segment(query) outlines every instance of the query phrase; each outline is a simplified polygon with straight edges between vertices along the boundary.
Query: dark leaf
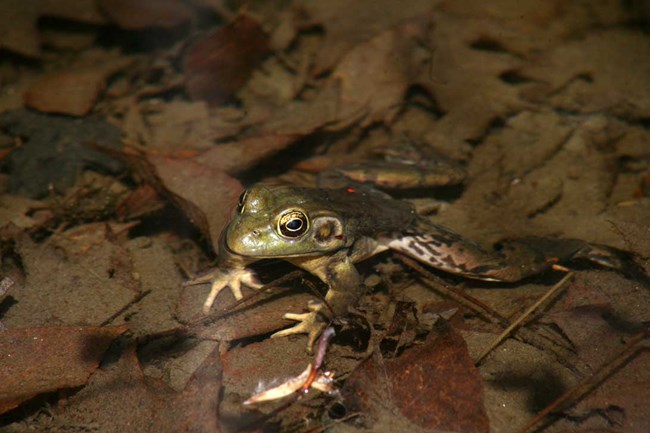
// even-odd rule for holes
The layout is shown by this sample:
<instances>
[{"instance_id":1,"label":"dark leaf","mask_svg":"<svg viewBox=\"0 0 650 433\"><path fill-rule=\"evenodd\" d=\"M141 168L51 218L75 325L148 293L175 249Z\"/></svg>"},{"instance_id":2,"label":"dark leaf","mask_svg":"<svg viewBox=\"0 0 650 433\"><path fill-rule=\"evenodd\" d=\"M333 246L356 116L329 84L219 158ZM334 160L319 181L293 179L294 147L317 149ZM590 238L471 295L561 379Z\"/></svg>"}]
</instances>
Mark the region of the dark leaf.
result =
<instances>
[{"instance_id":1,"label":"dark leaf","mask_svg":"<svg viewBox=\"0 0 650 433\"><path fill-rule=\"evenodd\" d=\"M104 353L112 341L127 330L128 326L123 325L114 327L57 327L9 329L0 333L0 352L2 356L0 363L0 413L10 410L22 402L39 394L83 385L97 367Z\"/></svg>"},{"instance_id":2,"label":"dark leaf","mask_svg":"<svg viewBox=\"0 0 650 433\"><path fill-rule=\"evenodd\" d=\"M185 86L190 96L194 99L205 100L217 104L227 100L240 88L247 82L253 70L269 52L268 37L255 19L242 14L234 21L228 25L216 30L193 44L190 48L185 61Z\"/></svg>"},{"instance_id":3,"label":"dark leaf","mask_svg":"<svg viewBox=\"0 0 650 433\"><path fill-rule=\"evenodd\" d=\"M141 29L154 27L165 28L173 28L183 24L191 20L194 15L193 11L183 1L177 0L99 0L99 4L101 8L111 20L120 27L126 29Z\"/></svg>"}]
</instances>

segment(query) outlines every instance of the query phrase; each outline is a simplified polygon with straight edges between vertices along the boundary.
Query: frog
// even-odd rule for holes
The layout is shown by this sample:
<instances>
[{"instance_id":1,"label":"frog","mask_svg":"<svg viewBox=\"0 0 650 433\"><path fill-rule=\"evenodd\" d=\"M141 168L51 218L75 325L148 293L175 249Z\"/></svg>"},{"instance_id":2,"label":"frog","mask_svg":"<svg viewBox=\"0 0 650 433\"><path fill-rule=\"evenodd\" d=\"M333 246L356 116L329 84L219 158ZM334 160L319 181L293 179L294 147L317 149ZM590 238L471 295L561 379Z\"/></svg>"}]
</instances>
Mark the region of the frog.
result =
<instances>
[{"instance_id":1,"label":"frog","mask_svg":"<svg viewBox=\"0 0 650 433\"><path fill-rule=\"evenodd\" d=\"M284 314L283 318L296 322L292 327L273 333L272 338L307 333L307 349L310 353L315 342L330 320L346 315L363 294L364 284L355 264L388 250L397 251L439 270L474 280L512 282L546 271L556 263L574 259L587 259L607 267L621 268L620 256L614 248L574 239L524 238L503 242L500 249L486 249L477 243L417 213L413 205L407 201L394 198L382 191L357 185L340 188L319 188L288 185L261 185L252 186L242 194L230 221L220 235L217 269L192 283L211 281L211 291L204 304L204 311L208 313L220 291L229 288L236 299L242 299L241 286L258 289L262 286L250 265L262 259L282 259L306 271L321 280L328 287L323 302L309 302L306 312Z\"/></svg>"}]
</instances>

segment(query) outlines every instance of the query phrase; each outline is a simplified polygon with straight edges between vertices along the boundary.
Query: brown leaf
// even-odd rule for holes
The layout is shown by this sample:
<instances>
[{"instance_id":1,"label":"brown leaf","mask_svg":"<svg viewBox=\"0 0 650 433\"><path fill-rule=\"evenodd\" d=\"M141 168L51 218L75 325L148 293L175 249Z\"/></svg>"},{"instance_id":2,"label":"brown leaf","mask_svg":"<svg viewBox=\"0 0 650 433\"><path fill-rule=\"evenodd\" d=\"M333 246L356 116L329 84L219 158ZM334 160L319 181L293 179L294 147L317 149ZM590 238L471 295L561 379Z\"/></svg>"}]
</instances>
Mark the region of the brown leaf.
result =
<instances>
[{"instance_id":1,"label":"brown leaf","mask_svg":"<svg viewBox=\"0 0 650 433\"><path fill-rule=\"evenodd\" d=\"M0 413L10 410L26 400L42 393L83 385L98 365L104 353L112 341L127 330L129 326L123 326L101 328L97 327L57 327L8 329L0 334L0 351L3 355L0 364Z\"/></svg>"},{"instance_id":2,"label":"brown leaf","mask_svg":"<svg viewBox=\"0 0 650 433\"><path fill-rule=\"evenodd\" d=\"M37 209L45 209L45 203L20 196L6 195L2 195L0 198L0 228L4 227L8 224L12 224L23 229L28 229L38 225L38 221L29 214Z\"/></svg>"},{"instance_id":3,"label":"brown leaf","mask_svg":"<svg viewBox=\"0 0 650 433\"><path fill-rule=\"evenodd\" d=\"M574 345L578 354L592 369L596 369L606 360L612 356L623 347L622 338L625 334L614 328L602 317L613 313L608 308L596 306L583 306L572 310L550 313L549 317L562 331Z\"/></svg>"},{"instance_id":4,"label":"brown leaf","mask_svg":"<svg viewBox=\"0 0 650 433\"><path fill-rule=\"evenodd\" d=\"M108 23L105 16L101 12L95 0L44 0L42 7L42 15L60 18L84 23L100 25Z\"/></svg>"},{"instance_id":5,"label":"brown leaf","mask_svg":"<svg viewBox=\"0 0 650 433\"><path fill-rule=\"evenodd\" d=\"M339 80L329 80L312 99L306 100L297 99L274 111L269 120L260 125L258 133L268 135L308 135L319 129L328 127L334 130L340 130L358 121L366 112L365 107L355 107L357 111L353 112L345 107L341 107L340 92L341 84Z\"/></svg>"},{"instance_id":6,"label":"brown leaf","mask_svg":"<svg viewBox=\"0 0 650 433\"><path fill-rule=\"evenodd\" d=\"M156 106L154 110L142 115L140 106L134 106L133 110L138 110L138 114L143 116L142 121L137 123L136 127L128 130L129 139L133 142L143 141L148 147L160 149L209 149L214 146L213 139L214 132L210 124L210 114L206 103L202 101L170 101L170 102Z\"/></svg>"},{"instance_id":7,"label":"brown leaf","mask_svg":"<svg viewBox=\"0 0 650 433\"><path fill-rule=\"evenodd\" d=\"M89 227L97 232L96 242L87 244L82 250L80 244L65 232L53 236L46 246L37 245L27 236L21 235L16 238L16 251L20 258L26 274L25 285L11 294L18 301L10 307L2 320L9 327L24 327L56 322L70 325L85 324L99 325L120 309L131 302L138 294L140 285L133 273L130 254L123 248L108 240L105 227L99 224ZM69 234L80 233L82 229L77 229Z\"/></svg>"},{"instance_id":8,"label":"brown leaf","mask_svg":"<svg viewBox=\"0 0 650 433\"><path fill-rule=\"evenodd\" d=\"M418 75L425 69L427 53L421 47L423 40L427 40L431 23L430 19L418 17L379 34L363 44L359 44L344 56L332 74L332 80L340 80L340 109L339 118L343 119L348 117L350 112L365 110L369 113L364 121L365 125L384 120L395 115L406 93L407 88Z\"/></svg>"},{"instance_id":9,"label":"brown leaf","mask_svg":"<svg viewBox=\"0 0 650 433\"><path fill-rule=\"evenodd\" d=\"M569 411L569 416L575 415L580 419L585 419L587 413L593 417L604 417L605 426L615 424L620 432L631 433L646 433L650 424L650 402L648 398L648 389L650 389L650 352L646 349L640 348L623 367L617 371L577 404L574 409Z\"/></svg>"},{"instance_id":10,"label":"brown leaf","mask_svg":"<svg viewBox=\"0 0 650 433\"><path fill-rule=\"evenodd\" d=\"M196 42L190 47L186 57L184 66L185 76L185 86L191 98L205 100L211 103L216 104L226 101L247 82L253 70L269 52L268 37L256 20L245 15L241 15L231 23L214 31Z\"/></svg>"},{"instance_id":11,"label":"brown leaf","mask_svg":"<svg viewBox=\"0 0 650 433\"><path fill-rule=\"evenodd\" d=\"M503 50L526 57L562 43L568 39L595 28L608 27L622 23L629 18L624 5L619 2L584 3L576 2L568 3L561 0L549 0L541 3L511 0L495 0L488 3L480 0L446 0L440 3L439 9L451 15L472 20L467 24L476 35L475 44L487 50Z\"/></svg>"},{"instance_id":12,"label":"brown leaf","mask_svg":"<svg viewBox=\"0 0 650 433\"><path fill-rule=\"evenodd\" d=\"M21 138L23 144L7 157L8 166L15 168L10 171L9 190L14 194L25 195L34 198L40 198L51 194L52 188L56 191L64 191L77 183L80 174L90 165L94 171L109 173L117 173L122 167L121 163L83 145L88 142L100 143L109 148L117 148L120 142L120 130L102 120L90 118L77 119L61 116L51 116L28 110L0 114L0 128L12 136Z\"/></svg>"},{"instance_id":13,"label":"brown leaf","mask_svg":"<svg viewBox=\"0 0 650 433\"><path fill-rule=\"evenodd\" d=\"M440 333L432 332L423 345L406 351L398 359L385 361L383 365L375 358L371 358L349 377L344 390L351 398L351 402L364 412L370 413L386 404L387 399L408 420L424 429L433 431L476 432L488 432L489 424L483 404L483 383L467 351L467 347L462 337L451 328Z\"/></svg>"},{"instance_id":14,"label":"brown leaf","mask_svg":"<svg viewBox=\"0 0 650 433\"><path fill-rule=\"evenodd\" d=\"M221 171L213 170L206 166L193 161L168 158L157 156L149 156L148 159L155 171L158 180L157 184L170 196L175 203L202 232L211 240L214 247L218 247L221 230L230 217L230 213L236 204L243 187L240 182Z\"/></svg>"},{"instance_id":15,"label":"brown leaf","mask_svg":"<svg viewBox=\"0 0 650 433\"><path fill-rule=\"evenodd\" d=\"M222 171L233 175L244 172L252 168L261 161L272 156L278 152L286 148L299 139L301 135L265 135L265 136L246 138L238 141L220 144L196 157L196 161L214 170Z\"/></svg>"},{"instance_id":16,"label":"brown leaf","mask_svg":"<svg viewBox=\"0 0 650 433\"><path fill-rule=\"evenodd\" d=\"M541 55L520 71L524 76L547 82L546 95L551 96L551 103L564 110L583 112L597 112L606 111L617 116L636 118L646 118L650 116L650 86L647 79L650 74L650 37L642 32L627 30L612 30L592 34L583 39L562 45Z\"/></svg>"},{"instance_id":17,"label":"brown leaf","mask_svg":"<svg viewBox=\"0 0 650 433\"><path fill-rule=\"evenodd\" d=\"M222 371L220 350L217 346L194 373L181 394L179 395L175 406L178 416L176 424L179 432L219 432L219 407L222 384Z\"/></svg>"},{"instance_id":18,"label":"brown leaf","mask_svg":"<svg viewBox=\"0 0 650 433\"><path fill-rule=\"evenodd\" d=\"M495 118L522 108L525 104L518 97L516 88L503 82L500 78L501 74L516 67L521 62L516 58L506 53L472 49L472 42L477 36L467 20L444 16L436 16L435 23L431 38L431 57L429 67L421 76L419 83L432 94L444 115L438 122L435 129L428 136L426 141L451 141L461 146L466 140L478 138Z\"/></svg>"},{"instance_id":19,"label":"brown leaf","mask_svg":"<svg viewBox=\"0 0 650 433\"><path fill-rule=\"evenodd\" d=\"M66 114L76 116L84 116L92 110L101 92L105 89L108 78L117 72L129 66L132 60L125 58L117 58L98 65L73 67L49 74L31 86L24 96L25 105L41 112Z\"/></svg>"},{"instance_id":20,"label":"brown leaf","mask_svg":"<svg viewBox=\"0 0 650 433\"><path fill-rule=\"evenodd\" d=\"M141 29L153 27L168 28L173 28L181 25L191 20L194 16L194 11L182 1L178 0L99 0L99 4L101 8L115 24L124 29Z\"/></svg>"},{"instance_id":21,"label":"brown leaf","mask_svg":"<svg viewBox=\"0 0 650 433\"><path fill-rule=\"evenodd\" d=\"M0 1L0 47L19 54L30 57L39 57L41 53L40 50L40 38L37 29L37 23L40 13L40 0L27 0L23 1Z\"/></svg>"},{"instance_id":22,"label":"brown leaf","mask_svg":"<svg viewBox=\"0 0 650 433\"><path fill-rule=\"evenodd\" d=\"M397 2L389 0L357 0L353 2L342 0L335 0L326 2L314 1L303 1L297 2L296 9L304 11L310 20L324 28L325 34L323 43L317 54L314 73L318 75L333 68L343 55L354 47L367 41L379 33L399 24L403 20L424 15L432 9L434 5L428 0L414 0L407 2Z\"/></svg>"},{"instance_id":23,"label":"brown leaf","mask_svg":"<svg viewBox=\"0 0 650 433\"><path fill-rule=\"evenodd\" d=\"M69 399L64 413L59 416L63 424L94 426L103 432L112 433L132 432L155 433L169 433L178 431L176 425L177 415L174 411L176 393L160 380L144 376L137 357L135 346L129 346L119 360L95 372L86 387Z\"/></svg>"},{"instance_id":24,"label":"brown leaf","mask_svg":"<svg viewBox=\"0 0 650 433\"><path fill-rule=\"evenodd\" d=\"M164 201L153 187L149 184L140 186L136 189L117 205L116 212L119 219L124 220L135 219L155 212L162 209L165 205Z\"/></svg>"},{"instance_id":25,"label":"brown leaf","mask_svg":"<svg viewBox=\"0 0 650 433\"><path fill-rule=\"evenodd\" d=\"M219 432L218 409L220 401L221 379L221 361L218 347L209 354L195 371L182 392L177 392L160 379L147 376L142 371L135 345L126 348L119 360L95 372L86 387L70 398L63 413L59 415L61 422L97 428L103 432L138 432L149 433L198 432L214 433Z\"/></svg>"}]
</instances>

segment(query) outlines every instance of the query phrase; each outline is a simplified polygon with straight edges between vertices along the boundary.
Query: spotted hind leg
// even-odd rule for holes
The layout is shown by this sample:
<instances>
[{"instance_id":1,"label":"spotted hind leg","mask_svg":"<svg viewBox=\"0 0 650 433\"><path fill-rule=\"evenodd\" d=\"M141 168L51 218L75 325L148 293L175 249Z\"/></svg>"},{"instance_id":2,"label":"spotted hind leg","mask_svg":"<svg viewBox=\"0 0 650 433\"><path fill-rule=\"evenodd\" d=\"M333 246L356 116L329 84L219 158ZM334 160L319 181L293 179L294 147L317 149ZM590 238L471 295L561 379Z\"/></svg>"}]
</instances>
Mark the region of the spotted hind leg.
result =
<instances>
[{"instance_id":1,"label":"spotted hind leg","mask_svg":"<svg viewBox=\"0 0 650 433\"><path fill-rule=\"evenodd\" d=\"M574 239L564 239L531 237L502 241L498 249L488 250L450 230L425 220L418 221L417 231L400 233L382 241L390 248L401 252L435 268L455 274L478 280L514 282L545 271L555 264L576 259L586 259L602 266L625 271L626 264L623 253L613 248L597 245Z\"/></svg>"}]
</instances>

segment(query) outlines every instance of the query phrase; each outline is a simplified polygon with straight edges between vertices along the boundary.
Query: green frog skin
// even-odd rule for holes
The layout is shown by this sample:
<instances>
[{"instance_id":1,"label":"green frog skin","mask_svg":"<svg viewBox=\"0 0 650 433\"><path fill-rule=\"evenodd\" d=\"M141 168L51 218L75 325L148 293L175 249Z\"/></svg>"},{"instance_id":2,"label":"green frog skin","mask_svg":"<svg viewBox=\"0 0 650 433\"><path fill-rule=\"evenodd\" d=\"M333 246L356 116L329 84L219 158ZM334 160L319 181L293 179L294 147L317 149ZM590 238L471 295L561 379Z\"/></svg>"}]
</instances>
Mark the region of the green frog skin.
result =
<instances>
[{"instance_id":1,"label":"green frog skin","mask_svg":"<svg viewBox=\"0 0 650 433\"><path fill-rule=\"evenodd\" d=\"M236 299L241 299L241 285L259 289L255 274L246 266L261 259L283 259L318 277L329 287L323 303L310 304L308 313L298 314L286 313L284 318L298 322L294 327L274 333L273 337L307 333L309 351L331 316L343 315L357 302L363 291L362 279L355 267L356 263L388 249L396 250L432 267L454 274L479 280L513 282L544 271L558 261L583 258L611 267L619 267L616 250L572 239L526 238L508 242L498 251L487 250L454 232L417 215L409 202L394 199L382 192L369 188L328 189L287 186L256 186L245 192L229 223L222 232L217 270L209 275L213 288L203 308L208 312L220 290L229 287ZM206 281L204 277L190 283Z\"/></svg>"}]
</instances>

